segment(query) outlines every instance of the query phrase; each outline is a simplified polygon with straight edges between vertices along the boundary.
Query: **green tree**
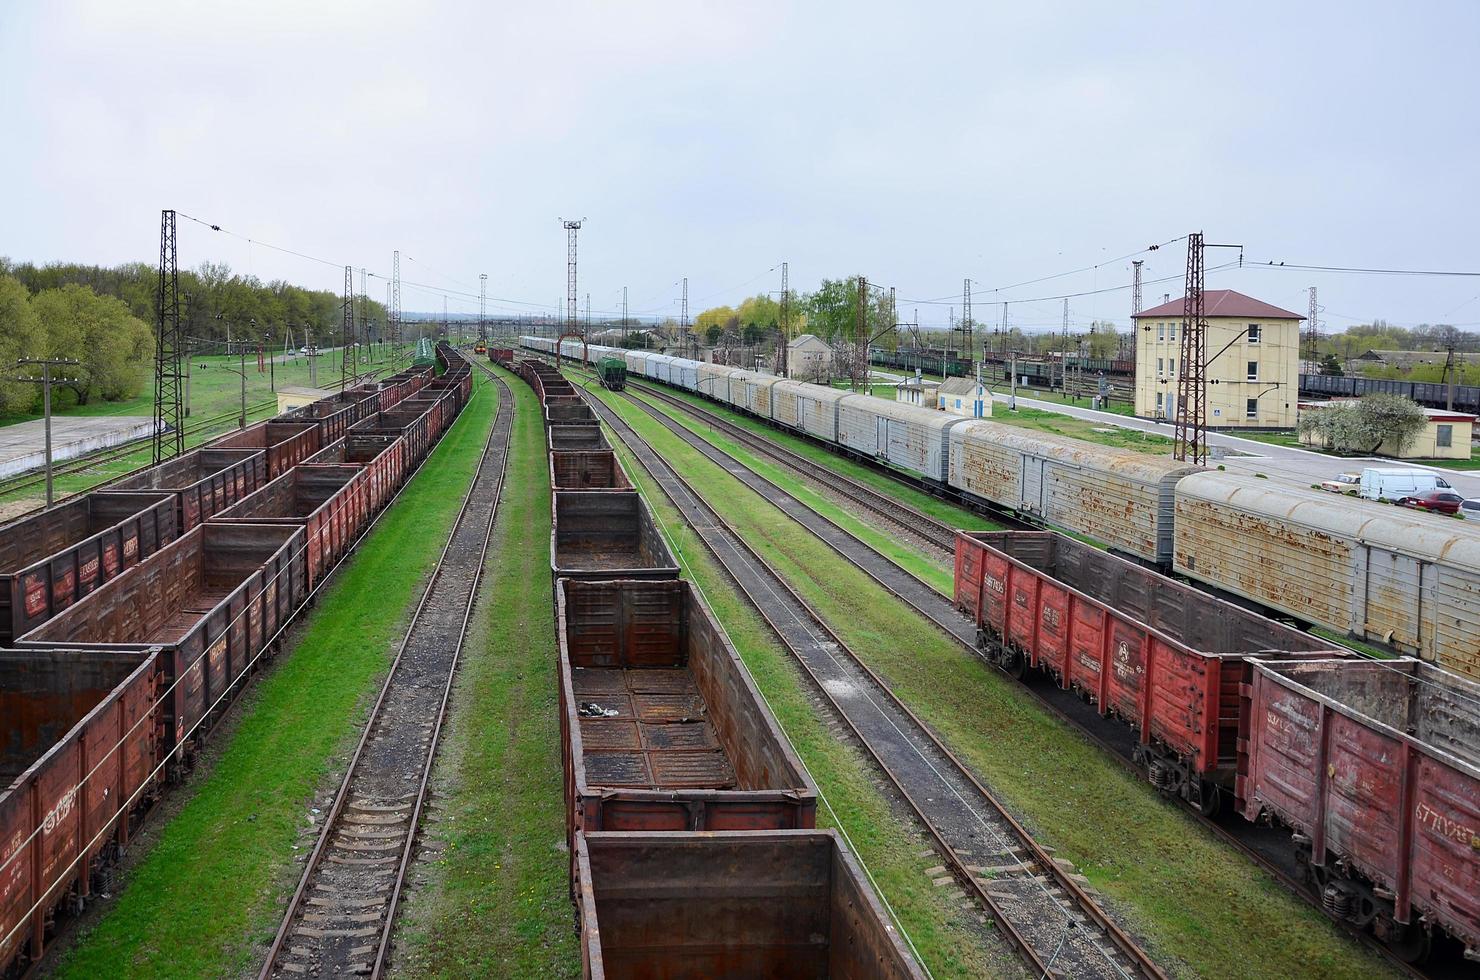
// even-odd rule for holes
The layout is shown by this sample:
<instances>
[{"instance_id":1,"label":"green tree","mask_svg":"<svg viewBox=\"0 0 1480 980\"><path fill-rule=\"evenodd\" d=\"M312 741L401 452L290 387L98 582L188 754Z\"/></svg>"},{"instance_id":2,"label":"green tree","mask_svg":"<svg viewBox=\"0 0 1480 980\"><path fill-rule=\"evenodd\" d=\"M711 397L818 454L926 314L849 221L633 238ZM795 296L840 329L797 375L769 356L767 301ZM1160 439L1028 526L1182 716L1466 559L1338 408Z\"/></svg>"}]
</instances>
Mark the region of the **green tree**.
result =
<instances>
[{"instance_id":1,"label":"green tree","mask_svg":"<svg viewBox=\"0 0 1480 980\"><path fill-rule=\"evenodd\" d=\"M858 320L858 276L835 280L824 279L818 289L805 297L803 302L808 330L827 342L852 341L856 339ZM876 345L894 349L898 342L886 291L870 287L865 313L867 334Z\"/></svg>"},{"instance_id":2,"label":"green tree","mask_svg":"<svg viewBox=\"0 0 1480 980\"><path fill-rule=\"evenodd\" d=\"M34 385L10 380L17 373L16 362L20 357L43 354L45 349L44 334L25 287L19 280L9 276L0 276L0 412L19 412L28 410L35 404L37 392Z\"/></svg>"},{"instance_id":3,"label":"green tree","mask_svg":"<svg viewBox=\"0 0 1480 980\"><path fill-rule=\"evenodd\" d=\"M87 404L91 399L116 400L133 397L142 389L153 344L152 332L147 324L131 314L124 301L108 296L99 296L86 286L71 284L45 290L32 297L31 304L45 337L48 356L75 358L81 362L75 371L78 381L74 386L80 404Z\"/></svg>"},{"instance_id":4,"label":"green tree","mask_svg":"<svg viewBox=\"0 0 1480 980\"><path fill-rule=\"evenodd\" d=\"M1325 446L1342 452L1375 453L1385 444L1393 445L1395 454L1401 454L1427 423L1427 415L1417 403L1401 396L1384 393L1373 393L1355 401L1340 402L1302 416L1298 424L1298 431L1303 435L1313 436Z\"/></svg>"}]
</instances>

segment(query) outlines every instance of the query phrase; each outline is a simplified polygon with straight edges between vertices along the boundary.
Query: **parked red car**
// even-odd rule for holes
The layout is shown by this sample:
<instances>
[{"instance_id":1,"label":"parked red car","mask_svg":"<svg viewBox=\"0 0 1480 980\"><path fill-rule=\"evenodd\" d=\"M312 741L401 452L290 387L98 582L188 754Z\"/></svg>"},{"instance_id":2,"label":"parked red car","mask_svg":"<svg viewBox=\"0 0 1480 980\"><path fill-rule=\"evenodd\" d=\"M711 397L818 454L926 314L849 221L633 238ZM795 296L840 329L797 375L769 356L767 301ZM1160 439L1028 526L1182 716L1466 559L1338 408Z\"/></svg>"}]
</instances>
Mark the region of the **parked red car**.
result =
<instances>
[{"instance_id":1,"label":"parked red car","mask_svg":"<svg viewBox=\"0 0 1480 980\"><path fill-rule=\"evenodd\" d=\"M1458 513L1464 498L1452 491L1439 489L1433 489L1418 492L1399 499L1399 505L1451 515Z\"/></svg>"}]
</instances>

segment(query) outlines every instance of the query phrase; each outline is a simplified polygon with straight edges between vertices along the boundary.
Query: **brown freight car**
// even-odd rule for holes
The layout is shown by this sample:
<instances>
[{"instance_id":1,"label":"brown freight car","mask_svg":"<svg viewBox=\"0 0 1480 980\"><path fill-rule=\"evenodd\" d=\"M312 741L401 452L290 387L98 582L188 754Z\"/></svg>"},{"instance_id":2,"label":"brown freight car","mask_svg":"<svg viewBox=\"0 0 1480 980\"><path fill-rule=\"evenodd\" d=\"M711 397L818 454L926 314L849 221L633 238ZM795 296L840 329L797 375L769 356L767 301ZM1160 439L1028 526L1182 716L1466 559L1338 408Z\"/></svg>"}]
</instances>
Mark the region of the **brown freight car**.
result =
<instances>
[{"instance_id":1,"label":"brown freight car","mask_svg":"<svg viewBox=\"0 0 1480 980\"><path fill-rule=\"evenodd\" d=\"M955 603L978 624L978 645L989 659L1019 677L1030 668L1041 670L1096 704L1101 714L1118 716L1140 734L1136 756L1159 789L1212 813L1233 790L1240 754L1241 686L1250 680L1250 658L1275 652L1283 657L1340 656L1316 638L1055 532L957 532Z\"/></svg>"},{"instance_id":2,"label":"brown freight car","mask_svg":"<svg viewBox=\"0 0 1480 980\"><path fill-rule=\"evenodd\" d=\"M387 435L399 437L404 440L407 467L412 469L419 464L429 451L433 440L430 435L429 420L425 413L405 413L398 411L380 411L353 425L347 434Z\"/></svg>"},{"instance_id":3,"label":"brown freight car","mask_svg":"<svg viewBox=\"0 0 1480 980\"><path fill-rule=\"evenodd\" d=\"M580 401L566 403L546 398L545 404L546 424L551 427L563 425L589 425L597 423L597 419L590 407Z\"/></svg>"},{"instance_id":4,"label":"brown freight car","mask_svg":"<svg viewBox=\"0 0 1480 980\"><path fill-rule=\"evenodd\" d=\"M406 475L405 444L399 437L386 435L352 434L328 446L306 461L309 465L332 464L347 464L360 466L366 469L370 511L376 512L392 498L403 483Z\"/></svg>"},{"instance_id":5,"label":"brown freight car","mask_svg":"<svg viewBox=\"0 0 1480 980\"><path fill-rule=\"evenodd\" d=\"M91 894L94 875L128 839L130 811L146 800L157 777L160 682L157 651L116 654L59 650L55 651L0 651L0 718L5 719L6 737L0 741L0 876L0 975L8 976L22 957L34 963L44 952L47 925L57 907L70 898L79 904Z\"/></svg>"},{"instance_id":6,"label":"brown freight car","mask_svg":"<svg viewBox=\"0 0 1480 980\"><path fill-rule=\"evenodd\" d=\"M1300 859L1321 894L1324 908L1374 932L1401 953L1416 960L1426 952L1436 925L1465 945L1467 959L1480 958L1480 685L1419 660L1346 660L1258 663L1252 678L1243 813L1250 821L1270 816L1295 830Z\"/></svg>"},{"instance_id":7,"label":"brown freight car","mask_svg":"<svg viewBox=\"0 0 1480 980\"><path fill-rule=\"evenodd\" d=\"M673 579L678 577L679 570L645 503L636 492L613 493L584 491L557 491L552 494L551 562L555 578L608 579L612 578Z\"/></svg>"},{"instance_id":8,"label":"brown freight car","mask_svg":"<svg viewBox=\"0 0 1480 980\"><path fill-rule=\"evenodd\" d=\"M192 530L124 575L113 579L53 619L15 641L19 648L121 651L161 648L171 689L168 700L169 726L166 744L170 751L181 751L200 726L303 602L306 594L305 533L302 527L207 523Z\"/></svg>"},{"instance_id":9,"label":"brown freight car","mask_svg":"<svg viewBox=\"0 0 1480 980\"><path fill-rule=\"evenodd\" d=\"M553 490L632 490L633 486L614 453L609 450L597 451L550 451L550 482Z\"/></svg>"},{"instance_id":10,"label":"brown freight car","mask_svg":"<svg viewBox=\"0 0 1480 980\"><path fill-rule=\"evenodd\" d=\"M323 444L322 426L312 421L285 421L273 419L257 423L244 429L238 430L207 443L205 448L220 449L245 449L262 450L267 454L268 480L275 479L320 449Z\"/></svg>"},{"instance_id":11,"label":"brown freight car","mask_svg":"<svg viewBox=\"0 0 1480 980\"><path fill-rule=\"evenodd\" d=\"M565 450L578 451L611 450L599 425L564 425L550 428L548 433L550 450L555 451Z\"/></svg>"},{"instance_id":12,"label":"brown freight car","mask_svg":"<svg viewBox=\"0 0 1480 980\"><path fill-rule=\"evenodd\" d=\"M293 410L281 416L283 420L312 420L321 427L321 445L330 443L342 437L349 426L360 420L379 407L379 395L376 391L352 390L328 397Z\"/></svg>"},{"instance_id":13,"label":"brown freight car","mask_svg":"<svg viewBox=\"0 0 1480 980\"><path fill-rule=\"evenodd\" d=\"M262 486L268 481L266 453L259 450L197 449L107 485L108 491L167 491L176 495L177 530L183 534Z\"/></svg>"},{"instance_id":14,"label":"brown freight car","mask_svg":"<svg viewBox=\"0 0 1480 980\"><path fill-rule=\"evenodd\" d=\"M816 790L709 609L690 583L681 581L581 581L565 579L557 583L557 614L560 651L561 722L568 830L738 830L812 827L815 821Z\"/></svg>"},{"instance_id":15,"label":"brown freight car","mask_svg":"<svg viewBox=\"0 0 1480 980\"><path fill-rule=\"evenodd\" d=\"M0 646L39 625L109 579L147 557L177 537L177 502L171 493L114 493L96 490L0 527Z\"/></svg>"},{"instance_id":16,"label":"brown freight car","mask_svg":"<svg viewBox=\"0 0 1480 980\"><path fill-rule=\"evenodd\" d=\"M369 488L364 468L350 465L304 465L298 466L213 518L213 522L296 525L305 527L307 584L310 591L350 549L370 515Z\"/></svg>"},{"instance_id":17,"label":"brown freight car","mask_svg":"<svg viewBox=\"0 0 1480 980\"><path fill-rule=\"evenodd\" d=\"M762 977L778 980L923 980L922 973L847 849L832 830L702 833L584 833L577 836L574 857L578 871L583 976L589 980L634 980L657 977L667 980L697 980L714 977Z\"/></svg>"}]
</instances>

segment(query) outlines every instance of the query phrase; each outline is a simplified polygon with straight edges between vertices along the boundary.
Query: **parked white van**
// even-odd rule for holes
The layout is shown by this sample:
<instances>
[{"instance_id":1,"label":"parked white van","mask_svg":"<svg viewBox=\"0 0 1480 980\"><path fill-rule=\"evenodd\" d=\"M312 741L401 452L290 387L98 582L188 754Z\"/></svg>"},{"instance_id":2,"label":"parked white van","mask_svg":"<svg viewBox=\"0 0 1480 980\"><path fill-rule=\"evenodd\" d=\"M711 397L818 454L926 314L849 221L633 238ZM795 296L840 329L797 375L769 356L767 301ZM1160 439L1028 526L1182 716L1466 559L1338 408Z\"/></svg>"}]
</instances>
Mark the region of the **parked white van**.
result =
<instances>
[{"instance_id":1,"label":"parked white van","mask_svg":"<svg viewBox=\"0 0 1480 980\"><path fill-rule=\"evenodd\" d=\"M1366 499L1396 501L1403 497L1422 491L1436 489L1452 489L1450 484L1436 474L1426 470L1385 468L1366 468L1361 471L1359 496Z\"/></svg>"}]
</instances>

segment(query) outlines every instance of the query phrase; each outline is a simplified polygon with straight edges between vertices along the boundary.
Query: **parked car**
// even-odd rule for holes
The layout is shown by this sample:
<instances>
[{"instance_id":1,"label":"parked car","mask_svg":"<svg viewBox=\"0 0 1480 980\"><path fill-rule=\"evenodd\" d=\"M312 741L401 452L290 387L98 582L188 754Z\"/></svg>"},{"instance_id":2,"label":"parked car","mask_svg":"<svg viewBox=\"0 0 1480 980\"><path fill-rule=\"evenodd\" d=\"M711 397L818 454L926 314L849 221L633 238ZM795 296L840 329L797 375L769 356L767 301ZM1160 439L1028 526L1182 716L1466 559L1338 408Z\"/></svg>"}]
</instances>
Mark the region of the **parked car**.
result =
<instances>
[{"instance_id":1,"label":"parked car","mask_svg":"<svg viewBox=\"0 0 1480 980\"><path fill-rule=\"evenodd\" d=\"M1361 471L1359 493L1361 497L1373 500L1400 501L1403 497L1429 490L1452 490L1451 484L1431 471L1418 469L1368 468Z\"/></svg>"},{"instance_id":2,"label":"parked car","mask_svg":"<svg viewBox=\"0 0 1480 980\"><path fill-rule=\"evenodd\" d=\"M1348 472L1339 474L1334 478L1322 481L1320 485L1321 489L1330 492L1354 495L1359 493L1361 480L1360 474Z\"/></svg>"},{"instance_id":3,"label":"parked car","mask_svg":"<svg viewBox=\"0 0 1480 980\"><path fill-rule=\"evenodd\" d=\"M1480 498L1472 498L1463 501L1460 506L1460 516L1466 519L1480 521Z\"/></svg>"},{"instance_id":4,"label":"parked car","mask_svg":"<svg viewBox=\"0 0 1480 980\"><path fill-rule=\"evenodd\" d=\"M1399 501L1399 505L1440 513L1453 515L1459 512L1464 501L1460 495L1450 490L1435 489L1422 491L1402 497Z\"/></svg>"}]
</instances>

